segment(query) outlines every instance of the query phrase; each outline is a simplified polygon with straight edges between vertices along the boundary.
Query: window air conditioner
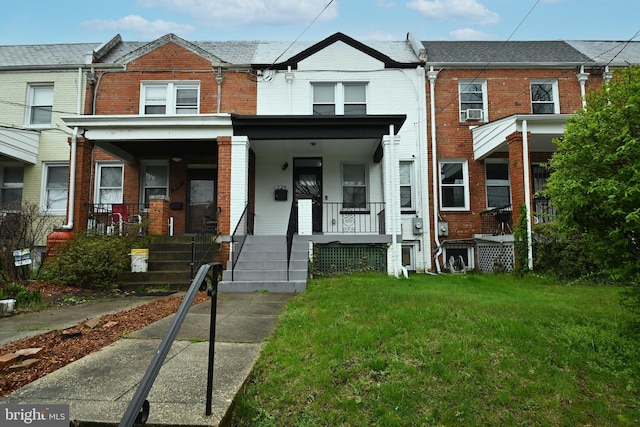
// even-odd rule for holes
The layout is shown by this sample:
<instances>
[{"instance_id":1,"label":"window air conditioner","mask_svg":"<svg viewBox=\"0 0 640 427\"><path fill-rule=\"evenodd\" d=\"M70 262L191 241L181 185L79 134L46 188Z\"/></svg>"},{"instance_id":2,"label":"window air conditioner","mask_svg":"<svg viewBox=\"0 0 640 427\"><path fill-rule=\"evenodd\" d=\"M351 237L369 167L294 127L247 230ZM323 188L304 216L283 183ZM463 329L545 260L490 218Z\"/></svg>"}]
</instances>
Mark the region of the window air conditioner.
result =
<instances>
[{"instance_id":1,"label":"window air conditioner","mask_svg":"<svg viewBox=\"0 0 640 427\"><path fill-rule=\"evenodd\" d=\"M483 110L481 109L467 109L466 112L466 120L469 121L477 121L482 120L483 114Z\"/></svg>"}]
</instances>

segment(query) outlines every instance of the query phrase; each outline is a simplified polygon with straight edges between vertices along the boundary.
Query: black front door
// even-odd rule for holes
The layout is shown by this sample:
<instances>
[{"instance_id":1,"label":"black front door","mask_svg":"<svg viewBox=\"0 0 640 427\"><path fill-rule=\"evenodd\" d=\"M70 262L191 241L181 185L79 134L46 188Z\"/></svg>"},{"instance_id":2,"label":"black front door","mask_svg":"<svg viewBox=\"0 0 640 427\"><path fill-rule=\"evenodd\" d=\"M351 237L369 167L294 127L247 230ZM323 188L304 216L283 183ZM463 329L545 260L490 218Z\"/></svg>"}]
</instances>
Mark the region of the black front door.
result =
<instances>
[{"instance_id":1,"label":"black front door","mask_svg":"<svg viewBox=\"0 0 640 427\"><path fill-rule=\"evenodd\" d=\"M186 228L188 233L197 233L205 231L209 232L213 232L212 228L217 226L216 209L215 180L215 169L190 170L188 177L188 197L187 220Z\"/></svg>"},{"instance_id":2,"label":"black front door","mask_svg":"<svg viewBox=\"0 0 640 427\"><path fill-rule=\"evenodd\" d=\"M312 214L313 218L312 225L314 234L322 232L322 158L295 158L293 172L294 198L294 204L300 199L312 199Z\"/></svg>"}]
</instances>

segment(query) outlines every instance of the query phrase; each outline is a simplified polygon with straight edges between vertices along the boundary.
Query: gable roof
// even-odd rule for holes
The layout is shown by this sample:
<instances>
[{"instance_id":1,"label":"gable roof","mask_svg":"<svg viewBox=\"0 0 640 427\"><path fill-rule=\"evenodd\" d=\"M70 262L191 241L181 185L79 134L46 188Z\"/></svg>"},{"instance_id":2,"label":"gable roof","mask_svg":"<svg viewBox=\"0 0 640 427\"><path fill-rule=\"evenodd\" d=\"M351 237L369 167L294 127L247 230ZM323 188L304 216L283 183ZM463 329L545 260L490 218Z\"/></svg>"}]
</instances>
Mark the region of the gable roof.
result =
<instances>
[{"instance_id":1,"label":"gable roof","mask_svg":"<svg viewBox=\"0 0 640 427\"><path fill-rule=\"evenodd\" d=\"M427 51L427 58L426 63L430 65L443 65L454 64L462 66L477 66L481 65L494 67L499 66L534 66L541 67L553 65L574 66L592 62L590 58L564 41L422 41Z\"/></svg>"},{"instance_id":2,"label":"gable roof","mask_svg":"<svg viewBox=\"0 0 640 427\"><path fill-rule=\"evenodd\" d=\"M353 48L358 50L385 64L385 68L414 68L421 63L406 41L398 42L387 42L386 47L389 52L383 52L383 50L374 48L375 43L370 43L366 44L358 41L342 33L338 32L317 43L310 45L303 43L295 43L287 46L281 45L279 50L272 50L268 55L265 47L275 47L273 43L269 43L269 45L261 45L261 49L253 62L254 67L258 68L285 69L289 67L296 69L299 62L306 59L337 42L342 42ZM295 53L282 62L277 62L288 50ZM274 56L276 52L280 52L278 56ZM380 48L382 43L377 43Z\"/></svg>"}]
</instances>

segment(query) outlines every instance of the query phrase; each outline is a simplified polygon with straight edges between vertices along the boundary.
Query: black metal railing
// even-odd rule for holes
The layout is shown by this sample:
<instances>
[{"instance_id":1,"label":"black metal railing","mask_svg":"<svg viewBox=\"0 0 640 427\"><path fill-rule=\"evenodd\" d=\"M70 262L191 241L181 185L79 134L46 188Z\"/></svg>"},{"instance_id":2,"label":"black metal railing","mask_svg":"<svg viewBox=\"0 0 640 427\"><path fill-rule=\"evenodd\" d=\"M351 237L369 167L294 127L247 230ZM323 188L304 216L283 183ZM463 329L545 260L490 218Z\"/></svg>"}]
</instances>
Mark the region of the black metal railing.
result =
<instances>
[{"instance_id":1,"label":"black metal railing","mask_svg":"<svg viewBox=\"0 0 640 427\"><path fill-rule=\"evenodd\" d=\"M347 204L340 202L323 202L323 230L325 233L358 234L366 233L371 234L384 234L384 214L385 202L353 203Z\"/></svg>"},{"instance_id":2,"label":"black metal railing","mask_svg":"<svg viewBox=\"0 0 640 427\"><path fill-rule=\"evenodd\" d=\"M289 281L289 276L290 262L292 250L293 238L298 229L297 212L297 201L291 204L290 214L289 218L286 238L287 246L287 281Z\"/></svg>"},{"instance_id":3,"label":"black metal railing","mask_svg":"<svg viewBox=\"0 0 640 427\"><path fill-rule=\"evenodd\" d=\"M87 230L99 234L136 235L148 235L148 225L149 213L144 204L134 203L106 203L102 204L87 204L88 216Z\"/></svg>"},{"instance_id":4,"label":"black metal railing","mask_svg":"<svg viewBox=\"0 0 640 427\"><path fill-rule=\"evenodd\" d=\"M253 222L254 216L250 208L251 206L248 202L231 237L231 255L232 267L231 271L232 279L234 274L235 266L238 260L247 236L253 234Z\"/></svg>"},{"instance_id":5,"label":"black metal railing","mask_svg":"<svg viewBox=\"0 0 640 427\"><path fill-rule=\"evenodd\" d=\"M217 209L215 218L212 218L211 221L215 221L216 227L212 226L208 227L204 226L199 233L192 237L191 279L193 279L195 274L202 265L214 261L217 252L215 249L216 241L220 234L217 226L218 216L222 209Z\"/></svg>"},{"instance_id":6,"label":"black metal railing","mask_svg":"<svg viewBox=\"0 0 640 427\"><path fill-rule=\"evenodd\" d=\"M513 224L512 205L507 205L487 210L480 213L482 228L482 234L487 235L498 235L513 234Z\"/></svg>"},{"instance_id":7,"label":"black metal railing","mask_svg":"<svg viewBox=\"0 0 640 427\"><path fill-rule=\"evenodd\" d=\"M215 322L217 302L217 287L222 268L221 263L211 263L201 266L175 315L161 342L120 422L118 427L130 427L135 424L145 424L150 412L150 406L147 397L174 341L196 296L197 292L207 290L208 294L212 299L209 340L209 354L207 384L207 391L205 412L208 417L212 412L212 397L213 373L215 349ZM206 287L207 277L212 285Z\"/></svg>"}]
</instances>

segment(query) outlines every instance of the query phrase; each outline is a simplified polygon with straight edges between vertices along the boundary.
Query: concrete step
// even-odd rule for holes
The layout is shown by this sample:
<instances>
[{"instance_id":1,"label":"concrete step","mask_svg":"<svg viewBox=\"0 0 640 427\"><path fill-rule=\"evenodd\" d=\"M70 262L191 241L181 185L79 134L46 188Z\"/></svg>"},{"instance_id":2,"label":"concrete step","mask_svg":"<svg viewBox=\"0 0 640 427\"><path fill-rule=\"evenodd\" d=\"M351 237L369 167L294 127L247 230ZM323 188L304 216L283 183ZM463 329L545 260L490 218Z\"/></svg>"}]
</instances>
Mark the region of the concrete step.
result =
<instances>
[{"instance_id":1,"label":"concrete step","mask_svg":"<svg viewBox=\"0 0 640 427\"><path fill-rule=\"evenodd\" d=\"M154 288L154 287L167 288L173 290L187 290L191 283L191 274L190 269L187 271L164 271L132 272L123 272L118 274L118 287L122 289L132 289L137 287Z\"/></svg>"},{"instance_id":2,"label":"concrete step","mask_svg":"<svg viewBox=\"0 0 640 427\"><path fill-rule=\"evenodd\" d=\"M305 280L273 281L221 281L218 285L218 291L223 292L254 292L265 291L273 293L298 293L306 291L306 279Z\"/></svg>"}]
</instances>

